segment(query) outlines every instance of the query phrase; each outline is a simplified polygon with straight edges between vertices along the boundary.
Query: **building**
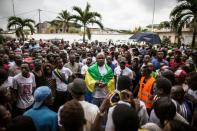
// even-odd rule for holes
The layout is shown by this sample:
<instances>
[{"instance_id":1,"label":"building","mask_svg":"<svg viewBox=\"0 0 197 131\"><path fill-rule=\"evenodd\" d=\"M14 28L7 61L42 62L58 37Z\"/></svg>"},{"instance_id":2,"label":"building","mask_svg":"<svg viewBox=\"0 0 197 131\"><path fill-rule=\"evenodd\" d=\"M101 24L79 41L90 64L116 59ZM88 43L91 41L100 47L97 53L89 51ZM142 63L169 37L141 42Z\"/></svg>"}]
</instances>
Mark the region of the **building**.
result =
<instances>
[{"instance_id":1,"label":"building","mask_svg":"<svg viewBox=\"0 0 197 131\"><path fill-rule=\"evenodd\" d=\"M37 30L37 33L46 33L48 28L52 25L49 24L49 22L46 22L46 21L42 23L39 23L35 26Z\"/></svg>"},{"instance_id":2,"label":"building","mask_svg":"<svg viewBox=\"0 0 197 131\"><path fill-rule=\"evenodd\" d=\"M63 27L53 25L49 24L51 23L46 21L42 23L38 23L35 27L37 28L37 33L45 34L58 33L65 33L65 29L63 29ZM81 27L81 25L74 23L70 23L70 25L69 29L72 29L68 31L72 32L70 33L75 32L79 32Z\"/></svg>"},{"instance_id":3,"label":"building","mask_svg":"<svg viewBox=\"0 0 197 131\"><path fill-rule=\"evenodd\" d=\"M91 33L91 34L100 35L111 35L120 34L118 31L108 28L103 29L103 30L100 28L89 28L89 29ZM81 31L83 32L83 27L81 27Z\"/></svg>"},{"instance_id":4,"label":"building","mask_svg":"<svg viewBox=\"0 0 197 131\"><path fill-rule=\"evenodd\" d=\"M176 32L171 29L167 28L164 28L160 29L155 29L154 32L158 34L160 36L161 40L165 40L163 39L167 38L169 39L171 43L178 43L178 36ZM193 33L190 29L191 28L187 28L186 25L182 30L181 43L187 44L191 44L192 43L192 39Z\"/></svg>"}]
</instances>

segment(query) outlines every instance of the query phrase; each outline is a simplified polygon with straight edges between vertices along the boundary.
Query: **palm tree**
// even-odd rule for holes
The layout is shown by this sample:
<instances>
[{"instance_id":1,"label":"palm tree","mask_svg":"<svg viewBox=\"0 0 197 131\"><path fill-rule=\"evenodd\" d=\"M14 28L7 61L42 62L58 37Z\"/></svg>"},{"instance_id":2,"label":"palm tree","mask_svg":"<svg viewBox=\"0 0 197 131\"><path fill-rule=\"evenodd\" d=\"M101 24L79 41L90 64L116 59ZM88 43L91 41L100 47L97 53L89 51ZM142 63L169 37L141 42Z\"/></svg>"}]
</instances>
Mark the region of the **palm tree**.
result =
<instances>
[{"instance_id":1,"label":"palm tree","mask_svg":"<svg viewBox=\"0 0 197 131\"><path fill-rule=\"evenodd\" d=\"M177 43L179 47L181 44L181 43L182 29L183 27L179 25L183 24L183 21L180 21L178 25L177 22L177 21L175 17L171 17L170 26L171 30L175 32L176 33L177 41L179 43Z\"/></svg>"},{"instance_id":2,"label":"palm tree","mask_svg":"<svg viewBox=\"0 0 197 131\"><path fill-rule=\"evenodd\" d=\"M35 30L34 31L34 26L33 26L35 23L35 21L31 19L23 19L19 17L11 16L13 17L9 17L8 20L8 24L7 26L8 30L14 29L12 28L15 27L15 32L17 37L21 37L24 42L25 36L25 32L28 28L30 30L31 34L33 34Z\"/></svg>"},{"instance_id":3,"label":"palm tree","mask_svg":"<svg viewBox=\"0 0 197 131\"><path fill-rule=\"evenodd\" d=\"M171 18L175 19L174 25L177 29L178 31L182 31L182 27L183 28L185 24L190 23L190 24L192 27L193 34L192 43L192 47L195 47L195 40L197 33L197 1L195 0L178 0L178 4L172 11L170 15Z\"/></svg>"},{"instance_id":4,"label":"palm tree","mask_svg":"<svg viewBox=\"0 0 197 131\"><path fill-rule=\"evenodd\" d=\"M102 23L101 22L101 15L99 13L95 12L91 12L90 9L90 5L87 3L85 10L83 10L79 7L75 6L74 5L73 10L77 12L78 15L73 15L72 18L73 19L77 22L79 21L82 24L83 28L83 42L85 42L85 35L87 31L88 39L91 39L91 33L89 28L88 27L89 24L96 24L102 29L104 28Z\"/></svg>"},{"instance_id":5,"label":"palm tree","mask_svg":"<svg viewBox=\"0 0 197 131\"><path fill-rule=\"evenodd\" d=\"M58 24L59 25L62 27L63 27L63 32L68 32L69 31L69 27L71 19L71 17L70 13L66 10L62 10L62 12L58 14L60 15L56 17L58 18L55 20Z\"/></svg>"}]
</instances>

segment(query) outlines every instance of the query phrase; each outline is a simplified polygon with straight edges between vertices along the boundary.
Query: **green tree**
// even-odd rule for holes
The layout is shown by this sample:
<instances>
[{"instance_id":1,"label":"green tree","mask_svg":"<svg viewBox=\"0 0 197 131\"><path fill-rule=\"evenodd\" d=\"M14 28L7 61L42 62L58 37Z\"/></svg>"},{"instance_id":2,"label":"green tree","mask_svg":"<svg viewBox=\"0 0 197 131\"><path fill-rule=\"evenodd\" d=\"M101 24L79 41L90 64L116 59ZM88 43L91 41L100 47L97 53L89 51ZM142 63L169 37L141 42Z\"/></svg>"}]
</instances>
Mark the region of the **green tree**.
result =
<instances>
[{"instance_id":1,"label":"green tree","mask_svg":"<svg viewBox=\"0 0 197 131\"><path fill-rule=\"evenodd\" d=\"M31 34L33 34L35 32L34 27L35 21L31 19L23 19L19 17L11 16L13 17L8 18L8 24L7 26L8 30L15 29L16 36L20 38L22 38L23 42L25 39L25 32L27 29L30 30Z\"/></svg>"},{"instance_id":2,"label":"green tree","mask_svg":"<svg viewBox=\"0 0 197 131\"><path fill-rule=\"evenodd\" d=\"M165 28L170 28L171 27L171 23L168 21L162 21L159 25L159 27L160 29Z\"/></svg>"},{"instance_id":3,"label":"green tree","mask_svg":"<svg viewBox=\"0 0 197 131\"><path fill-rule=\"evenodd\" d=\"M70 13L66 10L62 10L62 12L58 14L60 15L56 17L58 18L55 20L56 24L60 25L59 26L63 27L63 32L68 32L69 30L69 28L70 22L72 18Z\"/></svg>"},{"instance_id":4,"label":"green tree","mask_svg":"<svg viewBox=\"0 0 197 131\"><path fill-rule=\"evenodd\" d=\"M153 28L154 28L158 29L159 27L159 25L157 24L153 24ZM152 28L152 25L147 25L146 28Z\"/></svg>"},{"instance_id":5,"label":"green tree","mask_svg":"<svg viewBox=\"0 0 197 131\"><path fill-rule=\"evenodd\" d=\"M177 34L176 35L178 42L177 44L179 45L177 46L181 46L181 40L182 32L182 28L183 27L179 26L179 24L178 25L175 17L171 17L171 22L170 20L171 27L170 27L172 31L173 31ZM182 22L181 22L180 23L184 23Z\"/></svg>"},{"instance_id":6,"label":"green tree","mask_svg":"<svg viewBox=\"0 0 197 131\"><path fill-rule=\"evenodd\" d=\"M177 5L171 12L170 17L174 19L174 27L175 27L177 31L181 32L185 24L190 23L190 25L193 27L191 28L193 32L192 45L192 47L195 47L195 40L197 33L197 0L178 0L178 4Z\"/></svg>"},{"instance_id":7,"label":"green tree","mask_svg":"<svg viewBox=\"0 0 197 131\"><path fill-rule=\"evenodd\" d=\"M82 10L80 7L74 6L73 9L77 14L78 15L72 15L72 17L76 22L80 22L82 24L83 28L83 42L85 42L85 35L87 32L88 39L91 39L91 33L89 28L88 27L89 24L96 24L102 29L104 28L102 23L101 22L101 15L99 13L95 12L91 12L90 9L91 6L87 3L85 10Z\"/></svg>"}]
</instances>

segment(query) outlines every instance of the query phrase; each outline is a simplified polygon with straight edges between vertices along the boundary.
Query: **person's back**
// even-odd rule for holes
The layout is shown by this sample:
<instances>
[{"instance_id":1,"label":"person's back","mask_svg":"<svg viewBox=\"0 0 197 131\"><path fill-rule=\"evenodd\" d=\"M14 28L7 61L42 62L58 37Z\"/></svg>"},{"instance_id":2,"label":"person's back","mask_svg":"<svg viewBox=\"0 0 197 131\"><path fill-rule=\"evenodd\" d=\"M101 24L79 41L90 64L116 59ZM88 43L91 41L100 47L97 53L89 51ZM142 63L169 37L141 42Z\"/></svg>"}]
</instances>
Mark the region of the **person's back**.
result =
<instances>
[{"instance_id":1,"label":"person's back","mask_svg":"<svg viewBox=\"0 0 197 131\"><path fill-rule=\"evenodd\" d=\"M95 120L98 113L100 112L98 107L95 105L91 103L84 101L84 95L87 89L86 85L83 79L76 78L72 83L70 83L69 82L68 89L72 96L72 98L78 101L82 107L83 108L86 121L86 123L83 127L84 131L91 131L92 125L93 125ZM58 124L61 128L63 126L60 123L60 113L63 108L63 107L62 105L59 109L58 114L58 121L59 119Z\"/></svg>"},{"instance_id":2,"label":"person's back","mask_svg":"<svg viewBox=\"0 0 197 131\"><path fill-rule=\"evenodd\" d=\"M91 131L91 128L94 123L95 120L97 115L99 112L99 108L95 105L85 101L78 101L81 105L84 111L84 115L86 120L86 124L84 124L83 129L83 131ZM60 113L63 108L63 106L61 106L58 111L58 118L59 116L58 120L58 124L61 128L62 126L60 123Z\"/></svg>"},{"instance_id":3,"label":"person's back","mask_svg":"<svg viewBox=\"0 0 197 131\"><path fill-rule=\"evenodd\" d=\"M60 123L63 127L65 131L82 131L83 129L83 127L86 122L83 108L82 108L81 104L79 104L77 100L72 100L67 102L66 102L63 107L61 111L60 112Z\"/></svg>"},{"instance_id":4,"label":"person's back","mask_svg":"<svg viewBox=\"0 0 197 131\"><path fill-rule=\"evenodd\" d=\"M114 109L113 113L112 114L112 118L114 123L115 129L115 131L138 131L139 125L139 119L137 115L137 114L133 108L128 106L124 104L118 104Z\"/></svg>"},{"instance_id":5,"label":"person's back","mask_svg":"<svg viewBox=\"0 0 197 131\"><path fill-rule=\"evenodd\" d=\"M168 121L163 129L163 131L197 131L197 129L193 127L192 126L176 120L171 120L169 121Z\"/></svg>"},{"instance_id":6,"label":"person's back","mask_svg":"<svg viewBox=\"0 0 197 131\"><path fill-rule=\"evenodd\" d=\"M54 112L47 107L48 106L50 106L53 102L51 89L49 87L45 86L41 86L36 89L34 93L35 102L33 106L34 107L30 109L23 114L24 116L28 116L31 117L36 127L37 131L57 131L57 113Z\"/></svg>"},{"instance_id":7,"label":"person's back","mask_svg":"<svg viewBox=\"0 0 197 131\"><path fill-rule=\"evenodd\" d=\"M57 113L56 113L52 111L47 107L45 106L43 106L38 109L33 109L33 108L24 113L25 116L27 116L31 117L36 126L37 130L38 131L56 131L57 129Z\"/></svg>"},{"instance_id":8,"label":"person's back","mask_svg":"<svg viewBox=\"0 0 197 131\"><path fill-rule=\"evenodd\" d=\"M132 95L130 91L131 79L129 77L125 76L120 76L117 83L117 88L120 92L120 100L114 106L110 107L108 111L108 116L105 131L115 131L115 123L113 121L113 113L117 105L119 105L119 104L128 106L130 108L134 108L135 106L136 114L139 118L139 125L143 125L147 123L148 121L148 114L146 110L145 104L141 101L137 99L129 100L132 96L130 95ZM129 98L125 98L128 97L129 95ZM132 104L133 103L135 104Z\"/></svg>"},{"instance_id":9,"label":"person's back","mask_svg":"<svg viewBox=\"0 0 197 131\"><path fill-rule=\"evenodd\" d=\"M36 127L35 127L34 123L30 117L26 116L18 116L13 119L12 120L8 125L6 129L8 131L36 131Z\"/></svg>"},{"instance_id":10,"label":"person's back","mask_svg":"<svg viewBox=\"0 0 197 131\"><path fill-rule=\"evenodd\" d=\"M99 109L96 105L89 103L85 101L79 101L79 102L81 105L84 111L85 118L86 120L86 124L84 126L84 131L90 131L91 129L92 124L93 124L95 119L96 119L97 114L99 113Z\"/></svg>"}]
</instances>

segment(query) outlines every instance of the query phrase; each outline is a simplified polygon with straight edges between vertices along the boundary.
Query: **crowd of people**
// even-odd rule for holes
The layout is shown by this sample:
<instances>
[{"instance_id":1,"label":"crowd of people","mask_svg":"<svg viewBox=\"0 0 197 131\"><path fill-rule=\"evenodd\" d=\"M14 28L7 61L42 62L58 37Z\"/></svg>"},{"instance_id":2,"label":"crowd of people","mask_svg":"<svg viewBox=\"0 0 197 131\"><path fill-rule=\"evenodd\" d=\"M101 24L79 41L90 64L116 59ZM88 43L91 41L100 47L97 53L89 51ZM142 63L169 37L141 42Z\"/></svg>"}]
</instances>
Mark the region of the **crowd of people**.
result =
<instances>
[{"instance_id":1,"label":"crowd of people","mask_svg":"<svg viewBox=\"0 0 197 131\"><path fill-rule=\"evenodd\" d=\"M83 131L166 131L197 131L197 50L193 49L188 46L182 45L178 48L171 45L161 46L163 45L152 46L151 44L141 45L130 45L132 44L117 45L111 42L107 43L96 41L89 43L69 43L69 41L36 41L32 39L27 42L19 41L13 39L6 41L0 48L0 131Z\"/></svg>"}]
</instances>

